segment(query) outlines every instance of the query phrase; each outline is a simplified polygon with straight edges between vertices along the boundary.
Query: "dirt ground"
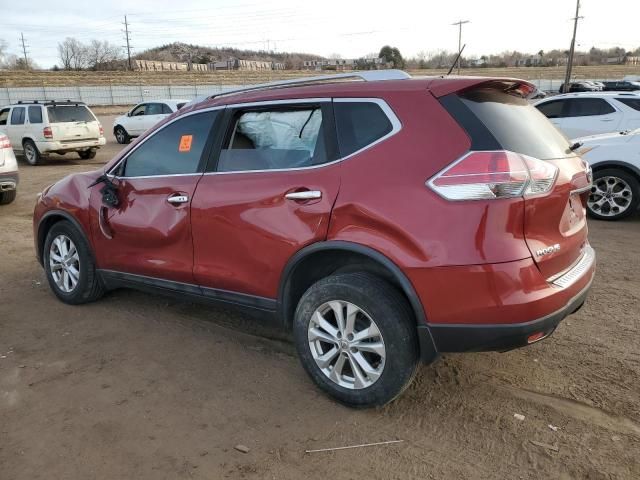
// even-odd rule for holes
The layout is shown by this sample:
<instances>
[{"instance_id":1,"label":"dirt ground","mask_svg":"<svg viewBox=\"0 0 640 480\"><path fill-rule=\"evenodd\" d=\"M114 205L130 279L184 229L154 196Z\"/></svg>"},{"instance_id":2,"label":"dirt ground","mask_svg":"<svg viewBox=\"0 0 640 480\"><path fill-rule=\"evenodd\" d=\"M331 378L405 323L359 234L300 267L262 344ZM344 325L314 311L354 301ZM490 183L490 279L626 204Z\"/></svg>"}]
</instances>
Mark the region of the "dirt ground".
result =
<instances>
[{"instance_id":1,"label":"dirt ground","mask_svg":"<svg viewBox=\"0 0 640 480\"><path fill-rule=\"evenodd\" d=\"M413 385L395 402L381 409L355 411L336 404L316 390L299 365L291 344L255 320L231 312L125 290L112 292L95 304L73 307L56 301L33 254L31 214L37 192L62 176L99 167L119 149L112 139L94 160L82 161L70 155L34 168L22 163L18 199L0 211L0 480L66 479L297 479L303 478L404 479L636 479L640 477L640 216L620 223L591 222L591 240L599 255L597 277L585 308L563 322L551 338L527 348L507 353L484 353L446 356L430 367L422 367ZM305 450L399 439L401 444L305 455ZM247 454L233 449L238 443L250 448ZM102 117L106 131L111 124L110 118Z\"/></svg>"}]
</instances>

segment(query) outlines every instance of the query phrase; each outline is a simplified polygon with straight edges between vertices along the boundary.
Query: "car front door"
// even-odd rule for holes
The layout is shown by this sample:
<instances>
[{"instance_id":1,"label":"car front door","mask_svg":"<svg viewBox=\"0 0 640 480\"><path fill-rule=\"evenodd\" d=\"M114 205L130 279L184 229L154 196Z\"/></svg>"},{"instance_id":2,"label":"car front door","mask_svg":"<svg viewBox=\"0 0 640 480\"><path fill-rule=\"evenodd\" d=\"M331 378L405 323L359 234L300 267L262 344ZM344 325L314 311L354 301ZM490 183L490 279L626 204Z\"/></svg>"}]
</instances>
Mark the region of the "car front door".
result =
<instances>
[{"instance_id":1,"label":"car front door","mask_svg":"<svg viewBox=\"0 0 640 480\"><path fill-rule=\"evenodd\" d=\"M193 284L193 248L191 226L191 202L209 153L210 134L218 117L218 111L194 112L180 117L162 127L136 146L109 172L116 189L117 205L112 205L100 194L101 184L94 186L91 195L92 228L96 258L99 268L110 271L184 283Z\"/></svg>"},{"instance_id":2,"label":"car front door","mask_svg":"<svg viewBox=\"0 0 640 480\"><path fill-rule=\"evenodd\" d=\"M210 166L198 185L192 204L192 225L194 245L194 277L205 295L233 302L268 308L275 305L280 276L288 260L302 247L326 238L331 211L339 190L339 163L332 163L336 158L335 134L331 102L327 100L311 103L261 104L227 109L225 135L221 137L217 162Z\"/></svg>"},{"instance_id":3,"label":"car front door","mask_svg":"<svg viewBox=\"0 0 640 480\"><path fill-rule=\"evenodd\" d=\"M566 104L563 113L562 129L568 137L572 139L585 136L612 132L616 131L622 115L608 102L601 98L571 98L565 100Z\"/></svg>"},{"instance_id":4,"label":"car front door","mask_svg":"<svg viewBox=\"0 0 640 480\"><path fill-rule=\"evenodd\" d=\"M130 136L138 136L142 134L145 130L145 114L146 104L143 103L135 107L130 113L126 127L125 127Z\"/></svg>"},{"instance_id":5,"label":"car front door","mask_svg":"<svg viewBox=\"0 0 640 480\"><path fill-rule=\"evenodd\" d=\"M6 134L8 121L11 108L7 106L7 108L0 109L0 133Z\"/></svg>"}]
</instances>

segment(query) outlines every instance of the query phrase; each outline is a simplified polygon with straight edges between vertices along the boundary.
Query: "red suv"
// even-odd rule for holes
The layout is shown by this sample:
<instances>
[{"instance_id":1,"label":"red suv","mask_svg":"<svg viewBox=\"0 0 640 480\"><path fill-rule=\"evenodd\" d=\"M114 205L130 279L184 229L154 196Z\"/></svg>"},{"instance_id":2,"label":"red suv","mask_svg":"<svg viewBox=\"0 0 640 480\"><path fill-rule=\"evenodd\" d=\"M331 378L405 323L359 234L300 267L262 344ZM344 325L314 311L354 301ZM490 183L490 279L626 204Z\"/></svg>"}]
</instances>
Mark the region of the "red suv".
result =
<instances>
[{"instance_id":1,"label":"red suv","mask_svg":"<svg viewBox=\"0 0 640 480\"><path fill-rule=\"evenodd\" d=\"M186 106L134 142L99 171L71 175L42 191L34 211L34 234L37 253L55 296L71 305L97 300L108 289L131 287L257 310L263 322L274 318L291 331L304 368L320 388L343 403L358 406L382 405L400 394L413 377L420 359L429 364L443 352L506 350L537 342L552 333L562 319L582 307L594 274L595 255L588 242L584 207L591 183L590 171L563 135L524 98L534 87L520 80L477 78L412 78L400 71L377 71L269 84L209 97Z\"/></svg>"}]
</instances>

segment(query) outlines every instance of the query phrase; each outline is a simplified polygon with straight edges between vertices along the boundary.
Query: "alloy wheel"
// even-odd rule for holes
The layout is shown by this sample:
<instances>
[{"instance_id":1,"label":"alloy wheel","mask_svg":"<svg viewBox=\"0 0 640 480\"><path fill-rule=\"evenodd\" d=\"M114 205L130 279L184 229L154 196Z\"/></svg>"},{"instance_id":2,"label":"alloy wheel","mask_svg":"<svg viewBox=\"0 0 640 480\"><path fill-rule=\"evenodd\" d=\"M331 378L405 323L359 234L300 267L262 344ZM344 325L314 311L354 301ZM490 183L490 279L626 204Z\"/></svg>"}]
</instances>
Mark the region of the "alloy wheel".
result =
<instances>
[{"instance_id":1,"label":"alloy wheel","mask_svg":"<svg viewBox=\"0 0 640 480\"><path fill-rule=\"evenodd\" d=\"M349 389L363 389L371 386L379 379L385 366L386 350L382 335L376 324L366 312L356 305L345 301L337 300L324 303L315 310L308 325L308 344L316 364L326 377L341 387Z\"/></svg>"},{"instance_id":2,"label":"alloy wheel","mask_svg":"<svg viewBox=\"0 0 640 480\"><path fill-rule=\"evenodd\" d=\"M36 162L37 154L34 147L31 143L25 142L24 149L24 154L28 162L28 163L33 164Z\"/></svg>"},{"instance_id":3,"label":"alloy wheel","mask_svg":"<svg viewBox=\"0 0 640 480\"><path fill-rule=\"evenodd\" d=\"M60 290L65 293L70 293L74 291L78 284L80 276L80 261L78 252L74 243L68 236L61 234L54 238L49 251L49 266L52 277L55 283Z\"/></svg>"},{"instance_id":4,"label":"alloy wheel","mask_svg":"<svg viewBox=\"0 0 640 480\"><path fill-rule=\"evenodd\" d=\"M588 208L593 212L604 217L611 217L620 215L630 207L632 200L632 191L628 183L621 178L613 176L604 176L593 181L593 185L587 203Z\"/></svg>"}]
</instances>

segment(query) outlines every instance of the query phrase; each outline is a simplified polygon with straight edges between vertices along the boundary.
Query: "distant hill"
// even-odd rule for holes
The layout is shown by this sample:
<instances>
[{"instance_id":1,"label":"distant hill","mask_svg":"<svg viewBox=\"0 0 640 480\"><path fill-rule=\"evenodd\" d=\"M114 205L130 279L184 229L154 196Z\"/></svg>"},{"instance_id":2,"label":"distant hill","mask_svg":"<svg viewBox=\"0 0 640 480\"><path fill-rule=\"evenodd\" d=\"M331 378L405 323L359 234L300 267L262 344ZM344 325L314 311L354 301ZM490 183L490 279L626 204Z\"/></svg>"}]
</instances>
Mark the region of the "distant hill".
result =
<instances>
[{"instance_id":1,"label":"distant hill","mask_svg":"<svg viewBox=\"0 0 640 480\"><path fill-rule=\"evenodd\" d=\"M231 48L214 48L177 42L149 49L137 54L132 58L143 60L153 60L171 62L187 62L191 59L192 63L209 63L226 60L230 58L235 58L247 60L254 60L280 62L285 64L285 68L290 69L300 68L303 61L310 60L322 59L323 57L317 55L304 53L272 52Z\"/></svg>"}]
</instances>

